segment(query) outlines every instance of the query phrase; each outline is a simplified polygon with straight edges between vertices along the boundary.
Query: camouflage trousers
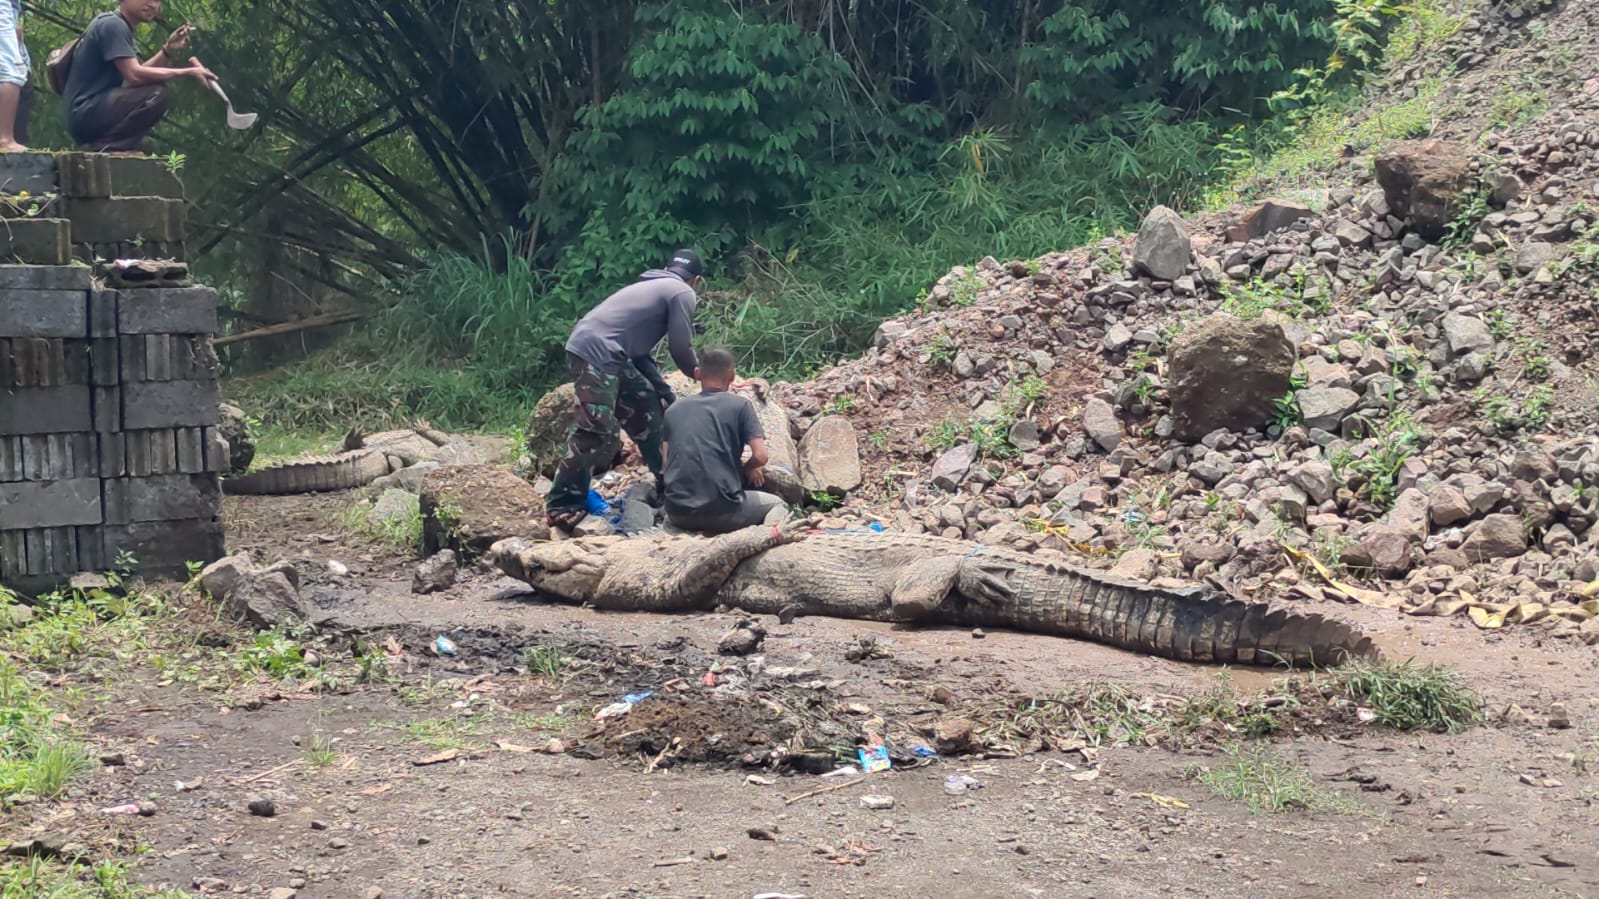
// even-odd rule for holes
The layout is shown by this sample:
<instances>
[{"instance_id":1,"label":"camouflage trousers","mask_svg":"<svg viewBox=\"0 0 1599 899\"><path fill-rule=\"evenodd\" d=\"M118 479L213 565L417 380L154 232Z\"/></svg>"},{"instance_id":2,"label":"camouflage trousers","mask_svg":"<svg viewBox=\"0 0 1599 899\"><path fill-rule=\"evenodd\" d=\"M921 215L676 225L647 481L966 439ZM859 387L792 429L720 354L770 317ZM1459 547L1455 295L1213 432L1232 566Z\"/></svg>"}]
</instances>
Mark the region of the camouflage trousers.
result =
<instances>
[{"instance_id":1,"label":"camouflage trousers","mask_svg":"<svg viewBox=\"0 0 1599 899\"><path fill-rule=\"evenodd\" d=\"M609 374L569 353L568 362L577 402L574 426L568 435L566 455L557 467L545 506L553 512L585 510L592 477L597 473L609 469L621 448L620 433L624 427L637 446L644 462L658 479L663 469L662 440L663 410L660 396L653 385L631 364L624 363L617 374Z\"/></svg>"}]
</instances>

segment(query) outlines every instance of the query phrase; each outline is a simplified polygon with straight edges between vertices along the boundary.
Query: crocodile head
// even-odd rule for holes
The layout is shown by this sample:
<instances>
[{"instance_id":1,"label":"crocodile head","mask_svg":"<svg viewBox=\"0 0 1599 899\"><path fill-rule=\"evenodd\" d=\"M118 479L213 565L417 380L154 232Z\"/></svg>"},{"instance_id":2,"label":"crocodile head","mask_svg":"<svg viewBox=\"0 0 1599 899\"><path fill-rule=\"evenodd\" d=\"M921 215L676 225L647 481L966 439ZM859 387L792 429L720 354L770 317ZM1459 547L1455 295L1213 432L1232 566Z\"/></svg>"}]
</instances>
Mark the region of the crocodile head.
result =
<instances>
[{"instance_id":1,"label":"crocodile head","mask_svg":"<svg viewBox=\"0 0 1599 899\"><path fill-rule=\"evenodd\" d=\"M577 602L591 602L607 570L605 550L619 539L615 537L596 537L554 542L533 542L518 538L509 538L496 542L489 550L488 557L503 573L526 583L535 590Z\"/></svg>"}]
</instances>

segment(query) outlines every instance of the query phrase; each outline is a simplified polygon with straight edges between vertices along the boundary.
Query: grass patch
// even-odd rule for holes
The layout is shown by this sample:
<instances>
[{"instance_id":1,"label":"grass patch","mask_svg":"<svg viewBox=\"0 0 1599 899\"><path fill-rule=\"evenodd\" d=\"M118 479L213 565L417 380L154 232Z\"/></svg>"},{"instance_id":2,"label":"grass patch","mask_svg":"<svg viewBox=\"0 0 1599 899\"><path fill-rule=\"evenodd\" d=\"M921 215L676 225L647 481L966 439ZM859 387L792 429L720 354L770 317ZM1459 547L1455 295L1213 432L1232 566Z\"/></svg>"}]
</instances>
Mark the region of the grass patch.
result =
<instances>
[{"instance_id":1,"label":"grass patch","mask_svg":"<svg viewBox=\"0 0 1599 899\"><path fill-rule=\"evenodd\" d=\"M1452 666L1420 665L1407 661L1402 663L1388 662L1355 664L1337 673L1337 681L1347 694L1375 712L1377 723L1398 730L1422 730L1441 733L1458 733L1482 721L1482 699Z\"/></svg>"},{"instance_id":2,"label":"grass patch","mask_svg":"<svg viewBox=\"0 0 1599 899\"><path fill-rule=\"evenodd\" d=\"M0 865L0 899L192 899L192 895L181 890L158 890L128 882L124 865L117 862L101 862L90 866L55 863L33 858L20 862Z\"/></svg>"},{"instance_id":3,"label":"grass patch","mask_svg":"<svg viewBox=\"0 0 1599 899\"><path fill-rule=\"evenodd\" d=\"M559 647L541 644L527 648L524 653L524 661L531 675L548 679L558 679L567 667L570 661Z\"/></svg>"},{"instance_id":4,"label":"grass patch","mask_svg":"<svg viewBox=\"0 0 1599 899\"><path fill-rule=\"evenodd\" d=\"M336 451L342 444L342 436L331 432L323 433L312 430L292 431L281 428L262 426L255 431L256 451L252 464L252 469L259 469L276 462L301 456L322 454Z\"/></svg>"},{"instance_id":5,"label":"grass patch","mask_svg":"<svg viewBox=\"0 0 1599 899\"><path fill-rule=\"evenodd\" d=\"M337 752L334 747L332 739L326 735L319 732L312 734L307 744L305 753L308 763L317 767L328 767L337 759Z\"/></svg>"},{"instance_id":6,"label":"grass patch","mask_svg":"<svg viewBox=\"0 0 1599 899\"><path fill-rule=\"evenodd\" d=\"M234 654L231 663L235 672L242 677L264 677L275 682L294 682L305 688L317 690L331 690L340 687L340 679L319 664L312 664L298 641L285 633L276 631L256 635L252 642Z\"/></svg>"},{"instance_id":7,"label":"grass patch","mask_svg":"<svg viewBox=\"0 0 1599 899\"><path fill-rule=\"evenodd\" d=\"M71 780L90 765L86 748L58 723L50 691L33 683L8 659L0 658L0 808L26 797L51 798L60 794Z\"/></svg>"},{"instance_id":8,"label":"grass patch","mask_svg":"<svg viewBox=\"0 0 1599 899\"><path fill-rule=\"evenodd\" d=\"M1342 814L1359 814L1363 811L1359 804L1335 792L1319 786L1309 771L1267 746L1243 747L1235 745L1224 748L1218 763L1198 769L1194 776L1217 795L1226 799L1245 803L1252 812L1332 811Z\"/></svg>"},{"instance_id":9,"label":"grass patch","mask_svg":"<svg viewBox=\"0 0 1599 899\"><path fill-rule=\"evenodd\" d=\"M440 718L418 718L401 725L384 725L398 728L411 740L422 743L436 750L465 749L474 745L473 741L480 736L482 727L488 719L484 714L462 717Z\"/></svg>"},{"instance_id":10,"label":"grass patch","mask_svg":"<svg viewBox=\"0 0 1599 899\"><path fill-rule=\"evenodd\" d=\"M381 498L376 501L358 500L340 514L340 524L348 530L364 534L396 549L420 552L422 544L423 522L418 497L408 494L400 502L380 515L375 515ZM442 522L447 532L454 530L447 522ZM458 513L452 517L458 522Z\"/></svg>"}]
</instances>

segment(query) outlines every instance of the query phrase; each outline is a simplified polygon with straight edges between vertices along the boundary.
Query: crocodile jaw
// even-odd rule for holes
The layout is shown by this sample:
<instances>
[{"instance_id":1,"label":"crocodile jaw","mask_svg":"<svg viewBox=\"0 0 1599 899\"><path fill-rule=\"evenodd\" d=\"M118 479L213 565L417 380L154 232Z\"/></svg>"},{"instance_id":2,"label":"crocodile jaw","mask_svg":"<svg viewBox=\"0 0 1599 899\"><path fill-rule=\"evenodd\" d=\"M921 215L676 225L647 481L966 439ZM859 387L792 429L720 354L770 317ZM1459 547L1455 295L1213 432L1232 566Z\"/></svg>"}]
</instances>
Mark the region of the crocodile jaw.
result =
<instances>
[{"instance_id":1,"label":"crocodile jaw","mask_svg":"<svg viewBox=\"0 0 1599 899\"><path fill-rule=\"evenodd\" d=\"M605 574L604 549L610 544L592 546L589 540L573 540L554 542L530 542L520 538L509 538L492 544L488 554L489 560L506 575L525 582L535 590L581 603L593 601Z\"/></svg>"}]
</instances>

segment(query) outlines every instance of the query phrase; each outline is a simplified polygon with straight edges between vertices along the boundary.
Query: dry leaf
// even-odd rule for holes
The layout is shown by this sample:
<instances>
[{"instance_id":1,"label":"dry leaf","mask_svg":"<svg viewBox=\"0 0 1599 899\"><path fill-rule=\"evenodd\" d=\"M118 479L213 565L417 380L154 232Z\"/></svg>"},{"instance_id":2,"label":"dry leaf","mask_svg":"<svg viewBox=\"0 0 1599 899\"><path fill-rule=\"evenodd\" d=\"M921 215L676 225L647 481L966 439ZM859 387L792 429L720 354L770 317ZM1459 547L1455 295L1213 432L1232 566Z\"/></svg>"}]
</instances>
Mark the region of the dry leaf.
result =
<instances>
[{"instance_id":1,"label":"dry leaf","mask_svg":"<svg viewBox=\"0 0 1599 899\"><path fill-rule=\"evenodd\" d=\"M534 751L532 748L526 747L505 741L496 741L497 748L504 751L516 753L530 753Z\"/></svg>"},{"instance_id":2,"label":"dry leaf","mask_svg":"<svg viewBox=\"0 0 1599 899\"><path fill-rule=\"evenodd\" d=\"M1134 793L1134 798L1146 798L1161 808L1170 809L1187 809L1192 808L1189 804L1179 799L1154 793Z\"/></svg>"},{"instance_id":3,"label":"dry leaf","mask_svg":"<svg viewBox=\"0 0 1599 899\"><path fill-rule=\"evenodd\" d=\"M459 757L459 750L455 749L450 749L435 754L419 760L413 760L412 764L415 766L427 766L446 762L454 760Z\"/></svg>"}]
</instances>

